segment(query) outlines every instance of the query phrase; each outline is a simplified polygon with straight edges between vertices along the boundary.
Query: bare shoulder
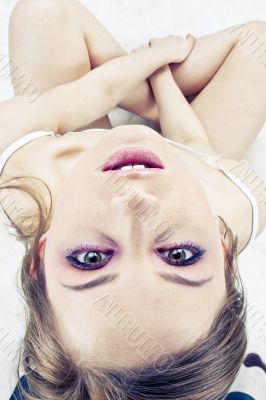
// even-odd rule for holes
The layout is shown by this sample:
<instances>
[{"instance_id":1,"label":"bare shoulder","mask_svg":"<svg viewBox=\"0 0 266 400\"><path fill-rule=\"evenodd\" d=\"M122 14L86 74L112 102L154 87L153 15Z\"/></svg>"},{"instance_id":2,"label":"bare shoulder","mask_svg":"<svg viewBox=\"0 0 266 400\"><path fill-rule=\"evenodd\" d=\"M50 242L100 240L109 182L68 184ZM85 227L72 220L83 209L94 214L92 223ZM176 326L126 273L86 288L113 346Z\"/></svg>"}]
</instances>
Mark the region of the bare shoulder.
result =
<instances>
[{"instance_id":1,"label":"bare shoulder","mask_svg":"<svg viewBox=\"0 0 266 400\"><path fill-rule=\"evenodd\" d=\"M253 208L250 199L243 190L221 170L215 168L211 168L198 157L192 156L192 154L186 155L184 151L180 150L188 160L201 181L211 206L216 215L221 215L232 229L233 233L237 235L239 240L239 251L244 248L250 237L252 229L253 213ZM239 181L243 183L255 197L259 211L259 223L257 236L266 228L266 181L260 176L259 176L250 163L246 160L237 160L230 158L222 157L218 159L220 164L234 177ZM219 154L203 142L187 142L186 145L202 153L213 156L219 156Z\"/></svg>"},{"instance_id":2,"label":"bare shoulder","mask_svg":"<svg viewBox=\"0 0 266 400\"><path fill-rule=\"evenodd\" d=\"M52 130L56 131L57 127L53 115L53 111L49 106L44 96L41 96L33 102L22 96L18 96L4 101L0 103L0 153L11 144L26 134L38 130Z\"/></svg>"},{"instance_id":3,"label":"bare shoulder","mask_svg":"<svg viewBox=\"0 0 266 400\"><path fill-rule=\"evenodd\" d=\"M217 153L211 145L208 139L205 138L207 137L202 136L204 137L195 137L188 140L183 141L182 143L187 146L197 150L201 152L215 157L220 155L221 154Z\"/></svg>"}]
</instances>

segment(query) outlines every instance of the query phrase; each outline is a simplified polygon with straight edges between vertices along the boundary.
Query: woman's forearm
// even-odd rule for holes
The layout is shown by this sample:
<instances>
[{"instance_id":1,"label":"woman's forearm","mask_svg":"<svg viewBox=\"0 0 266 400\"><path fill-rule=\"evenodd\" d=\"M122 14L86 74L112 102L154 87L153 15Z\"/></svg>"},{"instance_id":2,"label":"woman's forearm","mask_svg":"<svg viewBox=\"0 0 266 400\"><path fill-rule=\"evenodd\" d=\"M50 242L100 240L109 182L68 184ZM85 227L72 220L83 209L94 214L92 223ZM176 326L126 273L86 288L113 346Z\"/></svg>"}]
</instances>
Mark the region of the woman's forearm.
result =
<instances>
[{"instance_id":1,"label":"woman's forearm","mask_svg":"<svg viewBox=\"0 0 266 400\"><path fill-rule=\"evenodd\" d=\"M179 64L175 63L171 64L170 66L174 79L184 96L194 95L201 91L213 77L223 63L230 52L236 44L239 39L231 33L233 28L231 27L220 31L197 38L194 48L187 58ZM133 91L131 95L124 98L120 105L123 108L146 118L155 123L159 126L158 110L154 101L154 97L150 92L150 88L147 82L143 82Z\"/></svg>"},{"instance_id":2,"label":"woman's forearm","mask_svg":"<svg viewBox=\"0 0 266 400\"><path fill-rule=\"evenodd\" d=\"M154 123L157 128L160 129L160 123L159 119L158 108L151 88L147 79L139 84L136 88L120 102L118 106L125 110L133 113L141 117L146 119L151 122Z\"/></svg>"},{"instance_id":3,"label":"woman's forearm","mask_svg":"<svg viewBox=\"0 0 266 400\"><path fill-rule=\"evenodd\" d=\"M178 141L187 142L204 142L208 143L207 135L199 119L189 104L181 91L177 85L173 77L169 66L166 66L152 74L149 79L157 103L162 133L167 138Z\"/></svg>"},{"instance_id":4,"label":"woman's forearm","mask_svg":"<svg viewBox=\"0 0 266 400\"><path fill-rule=\"evenodd\" d=\"M167 39L163 42L167 44L164 52L158 47L152 47L140 52L114 59L89 72L77 80L58 86L43 93L32 102L27 102L21 95L1 106L3 110L0 123L2 132L7 133L7 129L15 137L19 130L20 134L41 129L46 130L54 130L61 134L84 127L104 116L109 112L129 93L155 71L164 65L174 61L179 62L181 58L177 56L179 48L179 41ZM10 115L18 115L16 119L10 119Z\"/></svg>"},{"instance_id":5,"label":"woman's forearm","mask_svg":"<svg viewBox=\"0 0 266 400\"><path fill-rule=\"evenodd\" d=\"M197 38L196 43L191 53L185 61L179 64L171 64L171 69L175 80L183 94L186 96L197 93L204 88L220 67L233 47L236 41L232 34L228 34L231 28L228 28L221 31L205 35ZM83 28L90 58L91 64L93 68L97 67L113 58L119 57L127 54L125 50L96 19L86 8L82 7ZM143 81L129 94L119 103L119 106L126 110L137 114L154 122L159 126L158 111L152 91L147 81Z\"/></svg>"},{"instance_id":6,"label":"woman's forearm","mask_svg":"<svg viewBox=\"0 0 266 400\"><path fill-rule=\"evenodd\" d=\"M165 52L161 52L159 48L153 47L144 51L121 57L112 60L91 71L78 80L53 89L44 95L45 100L55 111L58 122L58 132L62 133L85 126L105 115L121 102L122 99L156 70L177 58L173 53L175 49L168 48Z\"/></svg>"},{"instance_id":7,"label":"woman's forearm","mask_svg":"<svg viewBox=\"0 0 266 400\"><path fill-rule=\"evenodd\" d=\"M170 66L174 79L184 96L194 95L201 91L208 83L212 78L223 63L230 52L237 42L237 37L230 33L233 27L197 38L195 45L191 53L184 61L179 64L173 63ZM157 106L147 81L142 83L128 96L124 98L120 105L122 108L135 113L153 122L158 126L160 124Z\"/></svg>"},{"instance_id":8,"label":"woman's forearm","mask_svg":"<svg viewBox=\"0 0 266 400\"><path fill-rule=\"evenodd\" d=\"M105 82L108 90L112 93L114 104L120 104L123 98L128 95L130 96L133 90L137 87L156 70L168 64L170 60L174 58L174 55L169 55L169 51L164 54L159 48L154 47L130 55L117 58L107 62L97 69L98 74Z\"/></svg>"}]
</instances>

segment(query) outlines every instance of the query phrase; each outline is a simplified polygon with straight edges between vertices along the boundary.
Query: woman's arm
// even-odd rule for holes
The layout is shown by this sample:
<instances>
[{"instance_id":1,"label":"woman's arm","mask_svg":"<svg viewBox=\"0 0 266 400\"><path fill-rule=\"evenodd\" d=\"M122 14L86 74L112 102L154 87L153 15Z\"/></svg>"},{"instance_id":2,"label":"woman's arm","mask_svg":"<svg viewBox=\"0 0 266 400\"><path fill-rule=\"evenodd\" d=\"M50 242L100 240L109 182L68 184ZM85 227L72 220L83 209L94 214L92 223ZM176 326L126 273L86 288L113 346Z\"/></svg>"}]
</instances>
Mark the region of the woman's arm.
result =
<instances>
[{"instance_id":1,"label":"woman's arm","mask_svg":"<svg viewBox=\"0 0 266 400\"><path fill-rule=\"evenodd\" d=\"M190 105L189 104L174 80L170 67L168 65L161 68L150 76L149 79L157 104L162 133L166 138L185 143L203 144L205 148L210 145L207 135L202 124Z\"/></svg>"},{"instance_id":2,"label":"woman's arm","mask_svg":"<svg viewBox=\"0 0 266 400\"><path fill-rule=\"evenodd\" d=\"M112 59L127 55L125 51L87 8L78 1L55 1L52 7L47 7L46 2L28 1L19 1L14 8L10 19L9 40L10 57L23 71L27 71L32 80L38 84L43 92L55 87L72 81L87 73L90 67L95 68ZM182 64L174 64L170 66L177 84L185 96L198 93L212 78L224 61L234 44L234 37L238 32L232 34L233 27L221 31L198 37L192 52ZM159 125L157 108L153 94L147 81L143 81L118 104L123 108L140 115L154 122ZM12 68L11 74L13 78L15 93L19 95L19 89L16 83L17 69ZM53 53L52 63L47 61ZM46 28L53 21L51 30Z\"/></svg>"},{"instance_id":3,"label":"woman's arm","mask_svg":"<svg viewBox=\"0 0 266 400\"><path fill-rule=\"evenodd\" d=\"M220 31L208 34L198 37L192 51L183 63L170 65L175 80L184 95L187 96L199 93L208 83L219 69L234 46L236 42L235 35L230 34L232 28L228 28ZM79 13L80 17L79 26L82 26L90 57L93 68L113 58L127 54L126 52L85 6L79 5ZM120 102L119 106L127 110L135 113L159 125L157 108L154 99L147 81L144 81Z\"/></svg>"},{"instance_id":4,"label":"woman's arm","mask_svg":"<svg viewBox=\"0 0 266 400\"><path fill-rule=\"evenodd\" d=\"M87 125L105 115L123 99L131 90L159 68L171 62L181 62L187 54L187 47L179 37L163 38L164 52L158 45L133 54L116 58L91 71L78 80L52 89L42 94L32 103L27 102L26 98L22 96L6 101L0 105L0 114L1 148L3 148L11 142L26 133L37 130L52 130L62 134Z\"/></svg>"}]
</instances>

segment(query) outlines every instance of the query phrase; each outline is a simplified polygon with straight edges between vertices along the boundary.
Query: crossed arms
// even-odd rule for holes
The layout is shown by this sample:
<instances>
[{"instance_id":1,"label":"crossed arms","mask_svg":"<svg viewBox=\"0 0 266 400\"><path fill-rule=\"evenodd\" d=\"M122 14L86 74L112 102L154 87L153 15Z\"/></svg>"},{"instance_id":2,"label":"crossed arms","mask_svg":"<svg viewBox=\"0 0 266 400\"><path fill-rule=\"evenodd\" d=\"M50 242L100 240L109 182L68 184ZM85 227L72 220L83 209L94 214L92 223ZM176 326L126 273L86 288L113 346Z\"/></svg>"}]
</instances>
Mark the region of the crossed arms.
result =
<instances>
[{"instance_id":1,"label":"crossed arms","mask_svg":"<svg viewBox=\"0 0 266 400\"><path fill-rule=\"evenodd\" d=\"M171 138L177 129L184 140L194 137L201 139L206 136L203 127L175 82L167 64L182 62L189 54L193 47L193 43L179 37L172 37L163 39L142 50L126 56L118 57L96 68L77 80L52 89L40 95L34 102L30 103L22 95L0 103L0 125L1 145L2 149L22 135L37 130L55 131L61 134L81 128L104 116L116 106L137 86L150 76L150 81L157 104L160 122L163 135Z\"/></svg>"}]
</instances>

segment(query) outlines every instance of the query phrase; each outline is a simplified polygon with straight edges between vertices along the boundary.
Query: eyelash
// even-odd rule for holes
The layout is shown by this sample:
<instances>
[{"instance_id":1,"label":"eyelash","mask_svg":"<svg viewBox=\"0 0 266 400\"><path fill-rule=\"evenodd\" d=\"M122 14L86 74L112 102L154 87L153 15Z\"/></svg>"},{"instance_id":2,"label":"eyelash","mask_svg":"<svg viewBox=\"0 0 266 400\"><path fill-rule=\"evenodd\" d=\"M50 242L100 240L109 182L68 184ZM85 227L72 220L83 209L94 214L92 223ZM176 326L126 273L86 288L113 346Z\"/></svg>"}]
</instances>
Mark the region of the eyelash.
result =
<instances>
[{"instance_id":1,"label":"eyelash","mask_svg":"<svg viewBox=\"0 0 266 400\"><path fill-rule=\"evenodd\" d=\"M74 249L68 249L68 254L66 257L67 261L74 267L83 270L92 270L99 269L106 265L111 259L115 251L108 249L101 249L97 246L85 245L81 245ZM168 246L162 247L155 251L166 263L172 266L177 266L180 268L185 267L189 265L197 263L201 259L203 255L206 251L197 244L190 241L185 241L187 242L174 243ZM84 253L88 253L90 252L101 253L107 255L105 259L96 266L90 267L87 266L88 264L80 262L76 257ZM180 262L171 260L171 261L160 253L178 249L180 250L188 250L195 254L188 259L184 260Z\"/></svg>"},{"instance_id":2,"label":"eyelash","mask_svg":"<svg viewBox=\"0 0 266 400\"><path fill-rule=\"evenodd\" d=\"M203 254L207 251L197 244L194 243L190 241L185 241L187 242L174 243L168 246L163 247L155 251L159 256L161 251L169 251L177 249L188 250L195 253L190 258L183 261L181 263L177 261L173 261L169 262L165 257L162 257L166 263L167 263L173 266L177 266L181 268L189 265L194 264L199 261L199 260L203 255Z\"/></svg>"},{"instance_id":3,"label":"eyelash","mask_svg":"<svg viewBox=\"0 0 266 400\"><path fill-rule=\"evenodd\" d=\"M101 249L97 246L91 245L81 245L74 249L68 249L68 254L66 258L71 265L77 268L85 270L93 270L101 268L108 263L110 259L111 259L114 252L113 250L107 249ZM88 252L102 253L106 253L108 254L105 260L104 260L96 266L92 267L86 267L85 268L86 264L79 261L76 257L84 253L90 253Z\"/></svg>"}]
</instances>

